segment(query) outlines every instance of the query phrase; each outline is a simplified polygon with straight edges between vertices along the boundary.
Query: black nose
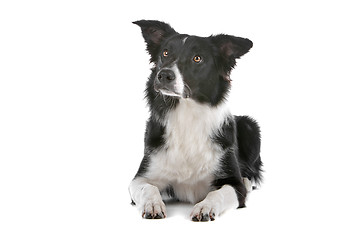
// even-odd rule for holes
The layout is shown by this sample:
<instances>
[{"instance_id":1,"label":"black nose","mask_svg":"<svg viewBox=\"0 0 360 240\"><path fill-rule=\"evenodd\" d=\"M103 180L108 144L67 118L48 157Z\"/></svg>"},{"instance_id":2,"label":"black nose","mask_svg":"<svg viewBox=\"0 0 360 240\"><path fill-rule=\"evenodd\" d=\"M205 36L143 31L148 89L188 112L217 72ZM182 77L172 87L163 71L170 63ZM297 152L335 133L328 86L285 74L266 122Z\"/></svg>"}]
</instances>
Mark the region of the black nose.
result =
<instances>
[{"instance_id":1,"label":"black nose","mask_svg":"<svg viewBox=\"0 0 360 240\"><path fill-rule=\"evenodd\" d=\"M172 70L168 69L164 69L162 70L158 73L158 77L157 75L159 81L169 81L169 82L174 80L175 78L175 74Z\"/></svg>"}]
</instances>

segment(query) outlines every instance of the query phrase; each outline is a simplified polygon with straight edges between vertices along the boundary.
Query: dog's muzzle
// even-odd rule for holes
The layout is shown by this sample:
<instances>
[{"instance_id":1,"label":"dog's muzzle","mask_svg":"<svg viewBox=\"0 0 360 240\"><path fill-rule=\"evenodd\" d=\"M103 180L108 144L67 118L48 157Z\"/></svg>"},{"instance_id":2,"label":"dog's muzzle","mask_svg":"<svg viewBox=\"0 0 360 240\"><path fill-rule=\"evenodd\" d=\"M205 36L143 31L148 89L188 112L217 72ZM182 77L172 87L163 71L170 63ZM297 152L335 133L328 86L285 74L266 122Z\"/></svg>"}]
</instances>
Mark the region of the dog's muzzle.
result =
<instances>
[{"instance_id":1,"label":"dog's muzzle","mask_svg":"<svg viewBox=\"0 0 360 240\"><path fill-rule=\"evenodd\" d=\"M155 91L160 92L164 95L182 97L183 93L183 82L181 78L181 76L176 76L176 73L171 69L168 68L160 70L156 76L154 83L154 87Z\"/></svg>"}]
</instances>

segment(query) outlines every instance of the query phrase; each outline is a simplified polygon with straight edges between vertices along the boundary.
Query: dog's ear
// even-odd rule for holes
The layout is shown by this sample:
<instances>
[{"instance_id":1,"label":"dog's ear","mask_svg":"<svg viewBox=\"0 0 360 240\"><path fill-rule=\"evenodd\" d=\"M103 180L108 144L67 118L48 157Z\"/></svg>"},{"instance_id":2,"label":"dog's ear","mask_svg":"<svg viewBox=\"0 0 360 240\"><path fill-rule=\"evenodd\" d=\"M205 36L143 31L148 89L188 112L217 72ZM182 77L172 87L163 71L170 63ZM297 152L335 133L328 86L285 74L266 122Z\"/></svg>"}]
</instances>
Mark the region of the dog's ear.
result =
<instances>
[{"instance_id":1,"label":"dog's ear","mask_svg":"<svg viewBox=\"0 0 360 240\"><path fill-rule=\"evenodd\" d=\"M163 22L151 20L142 20L138 21L132 22L140 27L141 27L142 34L144 38L147 45L147 50L151 56L151 62L152 62L156 61L159 50L160 47L162 42L167 38L177 33L171 26Z\"/></svg>"},{"instance_id":2,"label":"dog's ear","mask_svg":"<svg viewBox=\"0 0 360 240\"><path fill-rule=\"evenodd\" d=\"M212 36L210 38L213 43L218 49L220 56L225 75L229 76L231 69L235 66L236 62L236 59L241 57L241 56L245 54L252 48L253 44L251 40L244 38L227 35L221 34L220 35Z\"/></svg>"}]
</instances>

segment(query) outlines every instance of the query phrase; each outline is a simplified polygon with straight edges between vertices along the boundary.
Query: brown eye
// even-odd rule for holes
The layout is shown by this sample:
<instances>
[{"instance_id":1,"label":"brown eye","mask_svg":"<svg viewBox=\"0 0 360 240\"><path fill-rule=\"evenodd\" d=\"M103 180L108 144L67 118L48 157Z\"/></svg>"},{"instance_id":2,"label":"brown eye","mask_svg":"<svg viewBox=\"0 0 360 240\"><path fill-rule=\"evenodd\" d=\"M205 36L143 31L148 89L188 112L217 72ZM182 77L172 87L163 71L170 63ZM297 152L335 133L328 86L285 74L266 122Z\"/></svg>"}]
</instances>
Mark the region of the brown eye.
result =
<instances>
[{"instance_id":1,"label":"brown eye","mask_svg":"<svg viewBox=\"0 0 360 240\"><path fill-rule=\"evenodd\" d=\"M166 50L163 51L163 56L166 57L168 56L168 51Z\"/></svg>"},{"instance_id":2,"label":"brown eye","mask_svg":"<svg viewBox=\"0 0 360 240\"><path fill-rule=\"evenodd\" d=\"M193 59L194 62L199 63L203 60L202 59L201 57L197 55L197 57L196 55Z\"/></svg>"}]
</instances>

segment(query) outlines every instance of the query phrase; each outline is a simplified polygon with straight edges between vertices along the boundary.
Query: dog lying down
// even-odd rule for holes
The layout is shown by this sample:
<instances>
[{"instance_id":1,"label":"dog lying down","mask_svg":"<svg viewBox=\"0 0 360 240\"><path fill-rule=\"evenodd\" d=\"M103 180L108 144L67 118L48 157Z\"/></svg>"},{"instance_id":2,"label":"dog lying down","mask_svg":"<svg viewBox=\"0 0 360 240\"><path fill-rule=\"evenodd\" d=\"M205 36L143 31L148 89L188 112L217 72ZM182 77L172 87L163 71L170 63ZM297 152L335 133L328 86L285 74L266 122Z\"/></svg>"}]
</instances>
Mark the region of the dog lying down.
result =
<instances>
[{"instance_id":1,"label":"dog lying down","mask_svg":"<svg viewBox=\"0 0 360 240\"><path fill-rule=\"evenodd\" d=\"M195 204L190 217L194 221L210 221L227 209L245 207L246 193L261 183L262 164L260 156L260 132L258 124L250 117L232 115L226 106L226 99L231 87L230 73L239 58L252 49L253 43L248 39L223 34L207 37L201 37L178 33L164 22L140 20L133 23L140 26L150 56L150 60L154 65L146 85L146 97L151 114L146 127L144 156L137 173L131 183L129 189L132 201L140 210L143 218L152 219L166 218L166 208L162 198L167 195L172 198Z\"/></svg>"}]
</instances>

